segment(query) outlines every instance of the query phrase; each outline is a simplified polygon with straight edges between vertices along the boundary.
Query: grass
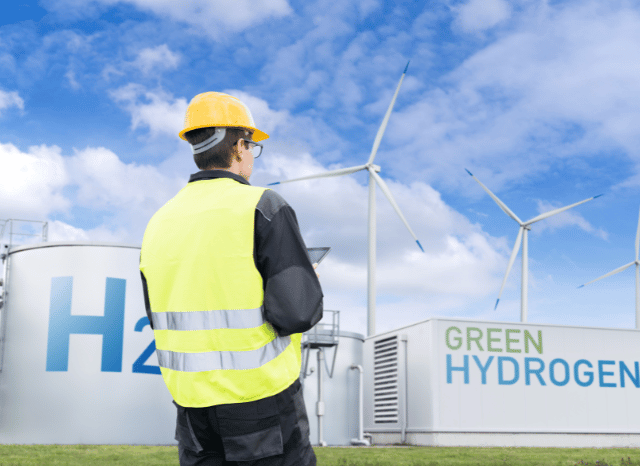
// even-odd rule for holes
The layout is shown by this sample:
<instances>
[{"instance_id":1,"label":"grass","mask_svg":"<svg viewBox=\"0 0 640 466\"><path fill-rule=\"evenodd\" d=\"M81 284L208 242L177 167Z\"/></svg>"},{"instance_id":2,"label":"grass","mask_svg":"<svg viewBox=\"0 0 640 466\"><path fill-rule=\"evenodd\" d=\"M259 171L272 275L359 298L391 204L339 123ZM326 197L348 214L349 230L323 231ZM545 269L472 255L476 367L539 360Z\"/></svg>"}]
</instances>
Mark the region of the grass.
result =
<instances>
[{"instance_id":1,"label":"grass","mask_svg":"<svg viewBox=\"0 0 640 466\"><path fill-rule=\"evenodd\" d=\"M360 449L314 448L319 465L336 466L439 466L446 465L483 466L506 465L520 466L551 465L566 466L583 465L612 466L627 465L640 466L640 449L596 449L578 448L574 449L552 448L445 447L407 447L405 448L372 448Z\"/></svg>"},{"instance_id":2,"label":"grass","mask_svg":"<svg viewBox=\"0 0 640 466\"><path fill-rule=\"evenodd\" d=\"M609 449L520 448L434 447L363 448L314 447L319 466L439 466L447 465L484 466L504 465L509 466L574 466L578 465L603 466L640 466L640 449L623 448ZM98 465L147 466L178 465L177 446L86 445L0 445L0 466Z\"/></svg>"}]
</instances>

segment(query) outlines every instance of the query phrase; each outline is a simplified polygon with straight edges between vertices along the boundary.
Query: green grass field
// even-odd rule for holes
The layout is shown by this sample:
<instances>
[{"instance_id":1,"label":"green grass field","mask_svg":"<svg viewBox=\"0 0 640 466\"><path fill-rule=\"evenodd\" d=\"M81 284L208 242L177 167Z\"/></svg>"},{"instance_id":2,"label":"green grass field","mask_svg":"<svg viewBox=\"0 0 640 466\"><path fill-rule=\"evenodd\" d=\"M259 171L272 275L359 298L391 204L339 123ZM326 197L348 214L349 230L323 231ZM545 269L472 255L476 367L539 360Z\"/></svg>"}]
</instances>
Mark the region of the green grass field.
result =
<instances>
[{"instance_id":1,"label":"green grass field","mask_svg":"<svg viewBox=\"0 0 640 466\"><path fill-rule=\"evenodd\" d=\"M519 448L433 447L361 448L314 447L319 466L437 466L448 465L491 466L495 465L532 466L570 466L579 465L610 466L629 465L640 466L640 449L605 449ZM178 465L177 446L81 445L0 445L0 466L98 465L147 466Z\"/></svg>"}]
</instances>

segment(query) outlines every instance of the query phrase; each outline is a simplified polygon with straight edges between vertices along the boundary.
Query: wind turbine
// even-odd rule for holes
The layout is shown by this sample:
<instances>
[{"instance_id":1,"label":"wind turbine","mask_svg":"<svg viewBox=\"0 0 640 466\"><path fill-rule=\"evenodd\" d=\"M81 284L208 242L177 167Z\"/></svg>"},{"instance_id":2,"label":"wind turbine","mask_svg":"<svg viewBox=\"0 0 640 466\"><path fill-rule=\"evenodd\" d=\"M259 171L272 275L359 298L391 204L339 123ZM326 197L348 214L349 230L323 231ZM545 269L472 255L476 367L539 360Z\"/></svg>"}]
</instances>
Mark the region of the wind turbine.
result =
<instances>
[{"instance_id":1,"label":"wind turbine","mask_svg":"<svg viewBox=\"0 0 640 466\"><path fill-rule=\"evenodd\" d=\"M622 271L635 264L636 266L636 329L640 329L640 272L639 268L640 264L639 258L640 246L640 213L639 218L637 231L635 245L635 261L627 264L591 281L577 287L581 288L589 284Z\"/></svg>"},{"instance_id":2,"label":"wind turbine","mask_svg":"<svg viewBox=\"0 0 640 466\"><path fill-rule=\"evenodd\" d=\"M408 62L401 77L391 102L376 135L370 155L366 164L322 173L269 184L274 185L296 181L352 174L362 170L367 170L369 174L368 250L368 306L367 336L375 335L375 307L376 285L375 271L376 257L376 208L375 185L377 183L422 251L424 250L399 208L386 184L378 174L381 170L379 166L372 164L377 152L400 88L409 66Z\"/></svg>"},{"instance_id":3,"label":"wind turbine","mask_svg":"<svg viewBox=\"0 0 640 466\"><path fill-rule=\"evenodd\" d=\"M521 221L500 199L496 196L467 169L465 169L469 175L473 177L507 215L517 222L520 227L516 240L500 290L494 310L497 309L501 294L520 247L521 241L523 250L522 257L522 280L521 303L521 322L527 322L528 302L527 296L528 284L528 232L532 224L601 196L601 194L570 205L541 214L525 222Z\"/></svg>"}]
</instances>

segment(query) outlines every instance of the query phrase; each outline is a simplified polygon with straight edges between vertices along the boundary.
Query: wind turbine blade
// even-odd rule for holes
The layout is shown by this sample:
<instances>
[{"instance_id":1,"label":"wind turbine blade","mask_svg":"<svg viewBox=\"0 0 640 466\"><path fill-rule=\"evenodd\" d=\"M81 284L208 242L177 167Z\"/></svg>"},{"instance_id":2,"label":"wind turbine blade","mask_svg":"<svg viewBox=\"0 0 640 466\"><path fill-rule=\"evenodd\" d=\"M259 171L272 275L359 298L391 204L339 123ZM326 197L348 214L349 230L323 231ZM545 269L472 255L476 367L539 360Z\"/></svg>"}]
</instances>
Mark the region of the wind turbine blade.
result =
<instances>
[{"instance_id":1,"label":"wind turbine blade","mask_svg":"<svg viewBox=\"0 0 640 466\"><path fill-rule=\"evenodd\" d=\"M635 261L630 263L616 269L602 276L584 284L579 286L578 288L580 288L599 280L610 276L618 273L635 264Z\"/></svg>"},{"instance_id":2,"label":"wind turbine blade","mask_svg":"<svg viewBox=\"0 0 640 466\"><path fill-rule=\"evenodd\" d=\"M424 252L424 250L416 236L406 220L399 207L395 201L388 187L381 177L377 174L373 168L368 167L369 172L373 177L403 222L411 234L422 251Z\"/></svg>"},{"instance_id":3,"label":"wind turbine blade","mask_svg":"<svg viewBox=\"0 0 640 466\"><path fill-rule=\"evenodd\" d=\"M481 182L472 174L469 170L465 169L469 175L473 177L498 205L507 215L516 221L521 225L523 223L504 203L496 196Z\"/></svg>"},{"instance_id":4,"label":"wind turbine blade","mask_svg":"<svg viewBox=\"0 0 640 466\"><path fill-rule=\"evenodd\" d=\"M503 280L494 310L497 309L500 297L505 285L511 269L513 265L521 244L524 229L521 225L516 240L508 265L506 273Z\"/></svg>"},{"instance_id":5,"label":"wind turbine blade","mask_svg":"<svg viewBox=\"0 0 640 466\"><path fill-rule=\"evenodd\" d=\"M550 211L542 214L526 222L525 221L525 225L529 225L536 222L547 218L554 215L562 212L579 205L594 199L602 195L598 195L567 206Z\"/></svg>"},{"instance_id":6,"label":"wind turbine blade","mask_svg":"<svg viewBox=\"0 0 640 466\"><path fill-rule=\"evenodd\" d=\"M325 172L320 174L312 175L284 181L278 182L270 183L267 185L274 185L304 180L319 178L337 176L345 175L357 172L366 168L366 165L359 166L341 169Z\"/></svg>"},{"instance_id":7,"label":"wind turbine blade","mask_svg":"<svg viewBox=\"0 0 640 466\"><path fill-rule=\"evenodd\" d=\"M639 259L640 243L640 214L639 216L638 227L636 237L635 247L636 257L636 261L640 260Z\"/></svg>"},{"instance_id":8,"label":"wind turbine blade","mask_svg":"<svg viewBox=\"0 0 640 466\"><path fill-rule=\"evenodd\" d=\"M382 138L384 133L398 94L400 88L407 71L410 62L408 62L402 75L399 82L390 104L375 138L371 153L367 164L372 164L374 159L376 155Z\"/></svg>"}]
</instances>

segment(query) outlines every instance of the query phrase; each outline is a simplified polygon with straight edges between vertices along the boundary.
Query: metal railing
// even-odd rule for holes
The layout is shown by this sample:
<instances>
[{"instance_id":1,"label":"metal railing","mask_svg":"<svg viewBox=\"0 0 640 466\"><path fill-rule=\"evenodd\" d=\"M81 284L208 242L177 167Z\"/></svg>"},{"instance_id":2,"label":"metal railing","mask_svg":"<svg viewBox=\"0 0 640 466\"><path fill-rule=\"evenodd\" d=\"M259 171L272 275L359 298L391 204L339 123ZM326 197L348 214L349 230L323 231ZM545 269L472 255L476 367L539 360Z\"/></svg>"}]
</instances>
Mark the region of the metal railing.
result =
<instances>
[{"instance_id":1,"label":"metal railing","mask_svg":"<svg viewBox=\"0 0 640 466\"><path fill-rule=\"evenodd\" d=\"M0 219L1 228L0 229L0 241L4 240L4 235L7 225L9 226L8 246L11 248L13 244L13 240L14 236L41 237L43 242L47 242L48 230L48 222L44 221L17 219ZM17 222L19 224L24 223L31 224L35 223L42 224L42 231L39 233L27 233L23 231L14 231L14 226Z\"/></svg>"},{"instance_id":2,"label":"metal railing","mask_svg":"<svg viewBox=\"0 0 640 466\"><path fill-rule=\"evenodd\" d=\"M310 330L303 334L301 343L303 355L304 365L302 373L304 378L308 377L307 370L309 354L311 349L317 349L322 352L324 348L334 347L334 355L331 369L330 371L325 360L325 366L331 379L334 370L338 344L339 344L339 311L324 310L323 313L332 313L332 319L331 323L318 323Z\"/></svg>"},{"instance_id":3,"label":"metal railing","mask_svg":"<svg viewBox=\"0 0 640 466\"><path fill-rule=\"evenodd\" d=\"M44 221L27 220L19 219L0 219L0 258L2 262L2 275L0 279L0 372L2 372L6 325L6 305L8 292L7 291L8 281L10 272L8 255L13 243L14 236L33 237L41 237L43 242L47 242L48 230L48 222ZM25 232L24 227L20 224L31 224L35 223L42 224L42 229L40 233L33 233L34 229L28 230L31 232ZM8 241L4 242L4 236L8 225ZM20 229L14 232L14 226L17 222Z\"/></svg>"}]
</instances>

